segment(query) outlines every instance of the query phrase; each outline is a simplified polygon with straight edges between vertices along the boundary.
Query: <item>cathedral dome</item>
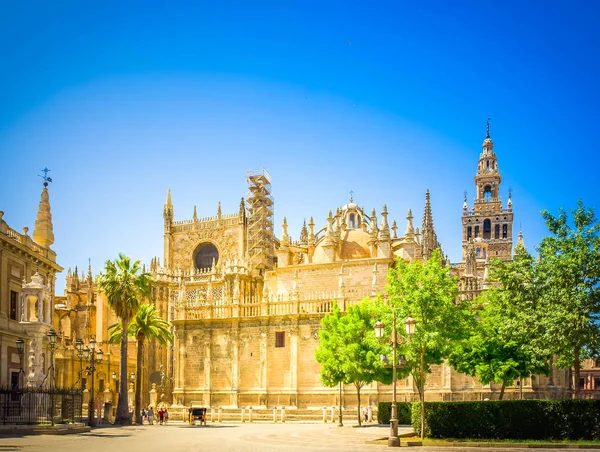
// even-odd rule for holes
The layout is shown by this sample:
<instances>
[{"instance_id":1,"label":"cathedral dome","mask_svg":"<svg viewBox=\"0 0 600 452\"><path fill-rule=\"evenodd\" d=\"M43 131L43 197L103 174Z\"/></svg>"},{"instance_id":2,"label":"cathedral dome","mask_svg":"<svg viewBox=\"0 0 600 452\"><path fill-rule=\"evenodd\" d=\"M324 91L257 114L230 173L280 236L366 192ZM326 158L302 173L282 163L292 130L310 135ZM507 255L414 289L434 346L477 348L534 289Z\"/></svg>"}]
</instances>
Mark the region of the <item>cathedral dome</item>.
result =
<instances>
[{"instance_id":1,"label":"cathedral dome","mask_svg":"<svg viewBox=\"0 0 600 452\"><path fill-rule=\"evenodd\" d=\"M345 260L350 260L366 258L370 258L370 248L368 243L370 239L369 233L362 229L346 229L341 232L340 253L340 259ZM324 247L325 239L320 239L316 246L313 259L313 263L331 262L327 257Z\"/></svg>"}]
</instances>

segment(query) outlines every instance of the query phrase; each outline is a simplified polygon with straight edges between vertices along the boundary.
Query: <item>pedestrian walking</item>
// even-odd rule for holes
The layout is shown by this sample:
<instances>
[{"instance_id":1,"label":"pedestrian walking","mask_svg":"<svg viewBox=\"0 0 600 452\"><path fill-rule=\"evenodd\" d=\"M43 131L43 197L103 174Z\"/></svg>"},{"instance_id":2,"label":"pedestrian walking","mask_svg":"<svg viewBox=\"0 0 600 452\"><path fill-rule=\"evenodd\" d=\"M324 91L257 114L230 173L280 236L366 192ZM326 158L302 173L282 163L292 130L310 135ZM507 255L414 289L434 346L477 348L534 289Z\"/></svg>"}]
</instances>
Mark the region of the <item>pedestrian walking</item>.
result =
<instances>
[{"instance_id":1,"label":"pedestrian walking","mask_svg":"<svg viewBox=\"0 0 600 452\"><path fill-rule=\"evenodd\" d=\"M369 418L369 411L367 407L366 406L363 410L364 417L364 421L367 422L368 422Z\"/></svg>"},{"instance_id":2,"label":"pedestrian walking","mask_svg":"<svg viewBox=\"0 0 600 452\"><path fill-rule=\"evenodd\" d=\"M147 412L146 408L144 408L141 410L142 422L142 426L146 420L147 422Z\"/></svg>"},{"instance_id":3,"label":"pedestrian walking","mask_svg":"<svg viewBox=\"0 0 600 452\"><path fill-rule=\"evenodd\" d=\"M163 425L164 417L164 411L161 407L158 412L159 417L159 421L160 425Z\"/></svg>"},{"instance_id":4,"label":"pedestrian walking","mask_svg":"<svg viewBox=\"0 0 600 452\"><path fill-rule=\"evenodd\" d=\"M164 410L164 423L166 426L168 419L168 411L166 407Z\"/></svg>"},{"instance_id":5,"label":"pedestrian walking","mask_svg":"<svg viewBox=\"0 0 600 452\"><path fill-rule=\"evenodd\" d=\"M148 414L148 419L149 425L153 425L154 417L154 413L152 405L149 409Z\"/></svg>"}]
</instances>

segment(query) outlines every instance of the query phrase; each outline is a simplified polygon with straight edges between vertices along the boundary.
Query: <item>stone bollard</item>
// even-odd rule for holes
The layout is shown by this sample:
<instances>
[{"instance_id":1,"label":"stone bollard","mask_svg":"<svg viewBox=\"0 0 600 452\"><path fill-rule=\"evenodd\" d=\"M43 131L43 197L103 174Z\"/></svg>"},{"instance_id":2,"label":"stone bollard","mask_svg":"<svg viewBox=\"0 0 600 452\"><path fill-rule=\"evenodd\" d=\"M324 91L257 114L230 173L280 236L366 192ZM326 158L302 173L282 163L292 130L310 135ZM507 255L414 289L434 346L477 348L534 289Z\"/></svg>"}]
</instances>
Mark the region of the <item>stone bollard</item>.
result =
<instances>
[{"instance_id":1,"label":"stone bollard","mask_svg":"<svg viewBox=\"0 0 600 452\"><path fill-rule=\"evenodd\" d=\"M331 423L333 423L335 419L335 407L331 407L330 419Z\"/></svg>"},{"instance_id":2,"label":"stone bollard","mask_svg":"<svg viewBox=\"0 0 600 452\"><path fill-rule=\"evenodd\" d=\"M215 422L214 415L214 407L211 407L210 410L210 420L211 422Z\"/></svg>"},{"instance_id":3,"label":"stone bollard","mask_svg":"<svg viewBox=\"0 0 600 452\"><path fill-rule=\"evenodd\" d=\"M273 408L273 422L276 423L277 421L277 408L275 408L277 407Z\"/></svg>"},{"instance_id":4,"label":"stone bollard","mask_svg":"<svg viewBox=\"0 0 600 452\"><path fill-rule=\"evenodd\" d=\"M219 405L218 410L218 421L219 423L222 422L222 409Z\"/></svg>"},{"instance_id":5,"label":"stone bollard","mask_svg":"<svg viewBox=\"0 0 600 452\"><path fill-rule=\"evenodd\" d=\"M327 411L326 407L322 407L322 418L324 423L327 423Z\"/></svg>"},{"instance_id":6,"label":"stone bollard","mask_svg":"<svg viewBox=\"0 0 600 452\"><path fill-rule=\"evenodd\" d=\"M245 412L244 408L241 408L241 421L242 423L245 422Z\"/></svg>"},{"instance_id":7,"label":"stone bollard","mask_svg":"<svg viewBox=\"0 0 600 452\"><path fill-rule=\"evenodd\" d=\"M251 424L253 422L253 418L252 413L253 415L252 407L249 407L248 410L248 420Z\"/></svg>"},{"instance_id":8,"label":"stone bollard","mask_svg":"<svg viewBox=\"0 0 600 452\"><path fill-rule=\"evenodd\" d=\"M285 406L281 407L281 422L285 422L286 416Z\"/></svg>"}]
</instances>

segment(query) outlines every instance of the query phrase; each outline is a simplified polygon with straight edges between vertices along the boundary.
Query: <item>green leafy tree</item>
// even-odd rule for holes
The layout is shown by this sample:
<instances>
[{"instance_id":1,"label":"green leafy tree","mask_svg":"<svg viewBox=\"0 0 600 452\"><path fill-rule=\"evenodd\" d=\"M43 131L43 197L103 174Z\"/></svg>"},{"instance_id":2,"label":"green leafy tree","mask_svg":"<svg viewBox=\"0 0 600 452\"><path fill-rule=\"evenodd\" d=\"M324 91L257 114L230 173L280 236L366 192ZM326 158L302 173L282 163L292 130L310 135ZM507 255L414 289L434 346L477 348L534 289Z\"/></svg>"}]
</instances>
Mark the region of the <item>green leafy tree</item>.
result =
<instances>
[{"instance_id":1,"label":"green leafy tree","mask_svg":"<svg viewBox=\"0 0 600 452\"><path fill-rule=\"evenodd\" d=\"M449 357L455 344L467 337L475 321L468 301L457 302L458 291L456 279L449 275L449 268L442 265L441 251L435 250L430 259L424 262L414 261L408 263L398 257L394 267L389 270L387 290L390 304L397 309L399 319L414 318L416 322L415 333L404 341L404 350L406 351L407 365L414 377L421 401L421 437L424 437L424 419L423 415L426 377L431 371L431 365L440 364ZM402 327L399 331L402 335Z\"/></svg>"},{"instance_id":2,"label":"green leafy tree","mask_svg":"<svg viewBox=\"0 0 600 452\"><path fill-rule=\"evenodd\" d=\"M374 325L382 301L373 301L369 299L365 299L358 304L349 308L347 314L343 315L335 303L333 312L322 319L319 346L315 352L315 357L321 365L321 379L324 385L331 387L340 383L353 384L357 390L358 406L358 421L361 426L361 416L360 389L373 381L390 382L390 372L384 366L380 359L381 354L386 350L385 345L381 343L375 338Z\"/></svg>"},{"instance_id":3,"label":"green leafy tree","mask_svg":"<svg viewBox=\"0 0 600 452\"><path fill-rule=\"evenodd\" d=\"M545 334L554 354L558 355L557 367L573 369L573 385L575 398L579 397L579 380L582 360L599 352L600 342L600 227L593 208L587 208L580 199L570 221L566 212L561 208L557 216L543 210L542 214L551 235L543 239L539 247L539 275L542 279L544 288L542 299L544 316L543 323Z\"/></svg>"},{"instance_id":4,"label":"green leafy tree","mask_svg":"<svg viewBox=\"0 0 600 452\"><path fill-rule=\"evenodd\" d=\"M321 320L321 328L319 331L319 345L315 351L315 358L320 364L320 377L324 386L329 387L334 387L340 385L344 382L344 375L342 368L341 352L343 344L340 326L342 315L337 303L333 303L333 308L332 313L324 316ZM340 395L340 426L342 423L342 400Z\"/></svg>"},{"instance_id":5,"label":"green leafy tree","mask_svg":"<svg viewBox=\"0 0 600 452\"><path fill-rule=\"evenodd\" d=\"M483 308L479 311L480 319L468 339L459 343L450 357L450 362L457 371L477 377L482 384L493 382L501 384L499 399L503 399L506 386L510 386L515 379L549 373L548 358L550 354L540 321L542 313L539 306L540 286L536 276L536 263L524 247L518 246L512 262L495 259L490 263L490 281L495 284L482 294L477 301Z\"/></svg>"},{"instance_id":6,"label":"green leafy tree","mask_svg":"<svg viewBox=\"0 0 600 452\"><path fill-rule=\"evenodd\" d=\"M154 306L150 304L141 304L139 308L128 327L128 336L135 337L137 342L136 379L135 402L136 423L142 425L141 408L141 394L142 378L143 356L144 345L148 342L154 340L160 344L165 345L173 340L170 328L171 326L169 322L160 317ZM123 329L121 321L109 327L109 343L120 343L122 339L122 333Z\"/></svg>"},{"instance_id":7,"label":"green leafy tree","mask_svg":"<svg viewBox=\"0 0 600 452\"><path fill-rule=\"evenodd\" d=\"M109 305L121 320L123 330L128 330L130 321L137 311L142 300L150 296L153 281L150 273L142 273L139 260L132 263L130 258L120 253L116 261L106 260L104 271L98 278L98 289L105 294ZM115 424L125 425L131 422L129 414L127 398L127 351L128 343L126 335L122 335L120 349L121 360L120 367L120 385Z\"/></svg>"}]
</instances>

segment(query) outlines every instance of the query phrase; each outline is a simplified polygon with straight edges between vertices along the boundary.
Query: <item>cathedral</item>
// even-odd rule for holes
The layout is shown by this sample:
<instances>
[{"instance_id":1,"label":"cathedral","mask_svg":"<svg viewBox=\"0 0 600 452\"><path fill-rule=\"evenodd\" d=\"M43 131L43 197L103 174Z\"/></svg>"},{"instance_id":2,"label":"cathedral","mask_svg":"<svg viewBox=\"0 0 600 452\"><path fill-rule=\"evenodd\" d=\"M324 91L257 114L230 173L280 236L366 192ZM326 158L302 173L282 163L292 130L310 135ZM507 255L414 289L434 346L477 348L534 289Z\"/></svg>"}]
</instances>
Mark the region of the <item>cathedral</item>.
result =
<instances>
[{"instance_id":1,"label":"cathedral","mask_svg":"<svg viewBox=\"0 0 600 452\"><path fill-rule=\"evenodd\" d=\"M248 196L241 200L238 212L223 215L219 204L216 216L198 218L195 210L191 219L175 221L175 210L169 190L164 207L164 259L154 258L150 268L157 282L153 301L174 326L175 340L171 348L157 348L152 365L165 367L170 377L169 398L176 407L197 403L207 406L241 407L246 406L312 408L339 404L338 388L324 388L319 379L319 366L314 357L321 319L336 303L343 312L366 297L384 293L388 269L398 257L407 261L428 259L435 248L440 248L434 225L430 193L426 190L424 212L420 228L416 227L410 208L400 232L396 220L390 221L386 205L369 213L351 199L346 205L333 207L322 221L312 218L303 225L298 241L289 238L287 221L284 216L279 239L275 234L270 175L265 171L247 172ZM462 263L451 264L447 256L444 261L459 278L460 297L473 298L488 286L488 265L491 258L511 259L513 251L513 215L511 194L504 205L500 196L501 176L488 125L475 176L476 197L471 208L465 198L462 214ZM476 379L456 373L447 364L435 367L427 382L427 398L433 400L467 400L488 397L497 389L492 385L482 386ZM519 382L518 391L555 397L564 390L565 373L556 371L550 378L540 377ZM362 390L364 402L373 405L390 397L391 388L375 382ZM399 391L404 400L413 400L416 396L412 379L408 378L399 383ZM357 402L353 387L344 388L343 403L354 407Z\"/></svg>"},{"instance_id":2,"label":"cathedral","mask_svg":"<svg viewBox=\"0 0 600 452\"><path fill-rule=\"evenodd\" d=\"M415 219L410 208L401 223L390 217L385 204L368 212L351 198L347 204L332 207L326 218L313 218L308 211L298 241L291 240L285 216L276 237L270 175L265 170L246 173L249 194L240 201L238 212L222 213L220 203L214 216L198 217L195 208L191 219L177 219L170 189L163 210L164 232L163 255L152 260L148 267L155 280L151 301L173 326L174 342L166 347L156 343L147 348L141 378L144 404L164 403L175 408L199 404L204 406L307 409L340 405L353 409L357 404L355 387L327 388L320 383L319 366L314 357L321 320L337 304L343 312L366 297L384 294L388 269L398 257L408 262L428 259L436 248L442 249L435 231L431 201L435 195L425 191L423 219ZM9 228L0 211L0 338L0 385L43 384L47 376L49 347L47 334L51 328L57 332L58 342L51 350L56 385L90 389L76 345L78 339L88 343L94 339L105 356L94 377L97 392L92 395L100 416L108 417L117 400L119 349L107 343L107 328L118 321L95 283L89 263L87 275L77 269L67 271L65 294L53 296L55 275L63 270L50 247L54 240L47 182L43 188L33 238ZM510 191L504 203L500 194L502 177L488 126L474 177L476 195L471 206L465 197L462 209L462 262L452 264L446 255L444 262L458 278L460 297L472 299L489 286L488 269L490 258L511 259L517 242L524 246L522 233L513 238L513 206ZM455 372L449 365L434 366L426 387L427 400L476 400L497 398L498 386L480 384L477 379ZM569 397L568 371L554 369L551 375L516 381L504 397ZM376 406L379 401L391 400L391 387L375 382L361 389L361 405ZM417 400L416 388L411 377L398 382L399 400ZM135 339L130 342L128 371L131 407L135 376ZM591 395L600 395L600 381L592 370L583 383Z\"/></svg>"}]
</instances>

